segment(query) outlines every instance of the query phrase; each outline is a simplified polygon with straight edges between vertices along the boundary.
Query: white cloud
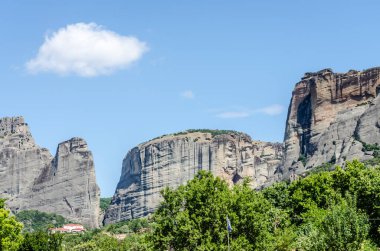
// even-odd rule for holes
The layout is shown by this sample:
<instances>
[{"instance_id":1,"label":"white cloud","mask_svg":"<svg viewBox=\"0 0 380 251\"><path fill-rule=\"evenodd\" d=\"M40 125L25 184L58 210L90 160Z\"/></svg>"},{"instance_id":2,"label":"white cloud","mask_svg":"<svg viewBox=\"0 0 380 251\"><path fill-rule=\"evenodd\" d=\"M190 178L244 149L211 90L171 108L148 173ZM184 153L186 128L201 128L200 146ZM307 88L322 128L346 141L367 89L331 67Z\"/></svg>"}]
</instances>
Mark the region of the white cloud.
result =
<instances>
[{"instance_id":1,"label":"white cloud","mask_svg":"<svg viewBox=\"0 0 380 251\"><path fill-rule=\"evenodd\" d=\"M189 90L182 92L181 95L183 98L190 99L194 99L194 97L195 97L193 92L190 90Z\"/></svg>"},{"instance_id":2,"label":"white cloud","mask_svg":"<svg viewBox=\"0 0 380 251\"><path fill-rule=\"evenodd\" d=\"M276 104L254 110L250 110L245 108L236 108L232 111L211 110L211 112L215 113L215 116L219 118L228 119L245 118L250 117L256 114L264 114L269 116L273 116L281 114L284 110L284 107L280 105Z\"/></svg>"},{"instance_id":3,"label":"white cloud","mask_svg":"<svg viewBox=\"0 0 380 251\"><path fill-rule=\"evenodd\" d=\"M146 43L139 41L136 37L130 36L123 36L116 33L94 23L75 23L67 26L58 30L50 36L46 36L44 42L41 46L35 58L31 59L26 65L27 69L32 73L45 72L52 72L64 75L71 74L87 77L91 77L99 75L109 74L117 70L126 68L141 58L144 53L148 50Z\"/></svg>"},{"instance_id":4,"label":"white cloud","mask_svg":"<svg viewBox=\"0 0 380 251\"><path fill-rule=\"evenodd\" d=\"M274 116L280 114L284 111L284 107L280 105L276 104L275 104L273 105L272 105L258 109L257 108L256 112L263 113L267 115Z\"/></svg>"}]
</instances>

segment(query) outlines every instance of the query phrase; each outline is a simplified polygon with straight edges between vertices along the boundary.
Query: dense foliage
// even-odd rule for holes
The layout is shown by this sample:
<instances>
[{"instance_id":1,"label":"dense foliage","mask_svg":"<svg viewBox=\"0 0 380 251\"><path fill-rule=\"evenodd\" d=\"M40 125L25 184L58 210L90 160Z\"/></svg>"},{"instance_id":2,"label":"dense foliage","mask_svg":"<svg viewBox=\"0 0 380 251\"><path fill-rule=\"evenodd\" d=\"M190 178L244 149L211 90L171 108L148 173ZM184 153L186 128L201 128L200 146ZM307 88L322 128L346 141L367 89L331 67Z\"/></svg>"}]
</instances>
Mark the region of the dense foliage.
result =
<instances>
[{"instance_id":1,"label":"dense foliage","mask_svg":"<svg viewBox=\"0 0 380 251\"><path fill-rule=\"evenodd\" d=\"M130 221L107 225L101 229L97 229L86 232L83 234L68 234L64 236L62 247L64 251L74 250L75 251L101 251L105 250L114 251L140 251L151 250L149 241L147 240L147 236L149 233L150 225L146 219L138 219ZM142 231L144 229L147 231Z\"/></svg>"},{"instance_id":2,"label":"dense foliage","mask_svg":"<svg viewBox=\"0 0 380 251\"><path fill-rule=\"evenodd\" d=\"M52 213L48 213L42 212L35 210L26 210L24 211L20 211L20 212L16 214L16 219L21 222L23 223L24 227L23 231L28 232L41 231L45 231L49 228L54 227L60 227L66 223L67 223L67 221L63 216Z\"/></svg>"},{"instance_id":3,"label":"dense foliage","mask_svg":"<svg viewBox=\"0 0 380 251\"><path fill-rule=\"evenodd\" d=\"M133 219L128 221L124 221L113 224L108 225L104 227L104 230L112 234L126 234L131 233L144 232L149 231L150 227L150 224L146 218L143 218L139 219Z\"/></svg>"},{"instance_id":4,"label":"dense foliage","mask_svg":"<svg viewBox=\"0 0 380 251\"><path fill-rule=\"evenodd\" d=\"M247 182L230 190L225 181L214 177L208 172L200 171L196 177L185 186L180 186L177 190L165 189L162 194L165 199L155 215L154 220L157 226L152 236L152 241L156 250L165 250L171 246L175 250L227 250L227 240L226 217L229 217L234 226L231 235L231 245L233 250L264 250L270 246L274 249L279 244L275 241L282 235L288 224L285 213L277 209L261 194L249 188Z\"/></svg>"},{"instance_id":5,"label":"dense foliage","mask_svg":"<svg viewBox=\"0 0 380 251\"><path fill-rule=\"evenodd\" d=\"M17 250L23 240L23 236L21 234L22 229L23 225L16 220L15 217L10 215L10 211L5 208L5 201L1 199L0 200L0 250L8 250L10 251Z\"/></svg>"},{"instance_id":6,"label":"dense foliage","mask_svg":"<svg viewBox=\"0 0 380 251\"><path fill-rule=\"evenodd\" d=\"M331 165L326 165L304 178L291 183L281 182L261 191L253 191L245 184L229 188L225 182L208 173L202 172L193 180L175 190L165 189L162 194L165 200L154 215L156 227L151 237L155 250L165 250L171 247L177 250L226 250L227 239L226 216L230 218L233 229L231 235L231 250L372 250L376 250L373 243L380 244L379 224L380 212L380 168L368 168L357 161L347 163L344 169L338 167L333 171L328 172L323 170L332 170Z\"/></svg>"},{"instance_id":7,"label":"dense foliage","mask_svg":"<svg viewBox=\"0 0 380 251\"><path fill-rule=\"evenodd\" d=\"M62 249L62 243L63 235L59 234L60 233L51 234L46 232L40 231L35 231L37 232L29 233L25 233L24 238L24 240L22 244L18 250L21 251L61 251Z\"/></svg>"},{"instance_id":8,"label":"dense foliage","mask_svg":"<svg viewBox=\"0 0 380 251\"><path fill-rule=\"evenodd\" d=\"M232 250L346 250L378 250L380 243L380 167L367 166L357 161L347 162L344 168L334 167L330 163L314 170L305 177L291 183L285 182L278 183L261 191L252 190L249 186L249 181L245 180L242 184L231 187L223 180L207 172L200 171L194 179L176 189L167 188L162 191L163 201L156 212L152 217L113 224L81 234L50 234L40 231L21 234L22 225L4 209L4 202L0 200L0 230L1 250L75 250L79 251L94 250L113 250L117 251L130 250L167 250L171 248L175 250L227 250L228 236ZM226 220L227 216L231 220L232 230L228 235ZM39 217L29 217L35 221Z\"/></svg>"}]
</instances>

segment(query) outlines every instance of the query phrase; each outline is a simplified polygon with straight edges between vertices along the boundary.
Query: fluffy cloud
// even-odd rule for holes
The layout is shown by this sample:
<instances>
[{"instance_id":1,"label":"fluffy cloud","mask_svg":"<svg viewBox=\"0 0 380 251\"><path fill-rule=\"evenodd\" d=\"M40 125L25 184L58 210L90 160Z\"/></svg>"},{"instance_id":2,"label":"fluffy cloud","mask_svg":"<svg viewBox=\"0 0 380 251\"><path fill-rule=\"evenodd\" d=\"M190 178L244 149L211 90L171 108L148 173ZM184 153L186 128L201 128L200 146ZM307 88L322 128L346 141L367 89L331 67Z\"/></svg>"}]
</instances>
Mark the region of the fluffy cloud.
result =
<instances>
[{"instance_id":1,"label":"fluffy cloud","mask_svg":"<svg viewBox=\"0 0 380 251\"><path fill-rule=\"evenodd\" d=\"M189 99L193 99L195 97L193 92L190 90L189 90L182 92L180 95L184 98Z\"/></svg>"},{"instance_id":2,"label":"fluffy cloud","mask_svg":"<svg viewBox=\"0 0 380 251\"><path fill-rule=\"evenodd\" d=\"M71 74L87 77L91 77L99 75L109 74L117 70L126 68L139 59L148 49L147 45L136 38L131 36L123 36L116 33L94 23L75 23L67 26L58 30L51 35L46 37L35 58L31 59L26 65L27 69L32 73L45 72L52 72L64 75Z\"/></svg>"}]
</instances>

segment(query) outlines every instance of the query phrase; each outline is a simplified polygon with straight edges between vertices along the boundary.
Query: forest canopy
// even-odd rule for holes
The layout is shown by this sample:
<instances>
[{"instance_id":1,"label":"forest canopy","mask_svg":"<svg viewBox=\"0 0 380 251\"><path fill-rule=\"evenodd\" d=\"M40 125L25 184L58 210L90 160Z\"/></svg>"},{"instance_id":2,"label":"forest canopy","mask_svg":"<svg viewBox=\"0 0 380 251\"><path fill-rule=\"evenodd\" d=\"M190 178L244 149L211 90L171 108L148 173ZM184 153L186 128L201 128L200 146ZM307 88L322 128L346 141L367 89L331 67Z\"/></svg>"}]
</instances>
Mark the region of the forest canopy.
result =
<instances>
[{"instance_id":1,"label":"forest canopy","mask_svg":"<svg viewBox=\"0 0 380 251\"><path fill-rule=\"evenodd\" d=\"M378 250L380 243L380 167L367 165L356 161L346 163L344 168L337 167L332 171L323 171L327 168L320 168L318 172L310 172L308 176L292 182L281 182L259 191L249 187L249 180L245 180L240 184L231 187L223 179L201 170L194 179L175 189L166 188L162 192L163 200L156 212L150 217L112 224L99 229L90 230L81 235L59 234L50 234L32 220L43 219L57 223L62 220L59 216L29 211L23 213L17 217L27 223L23 231L23 225L5 208L4 201L0 201L0 244L3 250L167 250L171 248L175 250L228 250L228 241L232 250ZM227 230L227 216L231 224L231 230ZM37 228L31 233L27 231L31 225Z\"/></svg>"}]
</instances>

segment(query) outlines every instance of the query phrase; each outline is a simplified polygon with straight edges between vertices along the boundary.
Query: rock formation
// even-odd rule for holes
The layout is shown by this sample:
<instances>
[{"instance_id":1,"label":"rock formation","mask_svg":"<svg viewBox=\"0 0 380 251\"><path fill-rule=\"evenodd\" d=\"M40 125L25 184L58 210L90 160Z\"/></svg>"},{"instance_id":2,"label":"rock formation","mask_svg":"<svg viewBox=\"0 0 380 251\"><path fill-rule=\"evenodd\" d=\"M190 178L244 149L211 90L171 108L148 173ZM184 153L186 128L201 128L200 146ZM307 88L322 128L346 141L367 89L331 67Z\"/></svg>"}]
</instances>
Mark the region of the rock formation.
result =
<instances>
[{"instance_id":1,"label":"rock formation","mask_svg":"<svg viewBox=\"0 0 380 251\"><path fill-rule=\"evenodd\" d=\"M47 149L38 147L34 141L27 125L22 117L0 118L0 196L7 199L7 204L13 212L31 209L59 214L72 221L79 222L89 227L98 227L99 207L99 189L96 183L93 159L85 141L79 138L74 138L59 144L54 158Z\"/></svg>"},{"instance_id":2,"label":"rock formation","mask_svg":"<svg viewBox=\"0 0 380 251\"><path fill-rule=\"evenodd\" d=\"M166 186L175 188L193 178L198 170L207 170L233 184L238 182L245 177L251 177L253 188L278 179L277 172L282 160L282 144L274 144L252 140L248 135L230 131L191 130L186 132L161 137L142 144L130 150L123 161L121 177L111 204L106 213L104 221L105 224L141 217L153 212L161 200L160 191Z\"/></svg>"},{"instance_id":3,"label":"rock formation","mask_svg":"<svg viewBox=\"0 0 380 251\"><path fill-rule=\"evenodd\" d=\"M352 70L346 73L335 73L328 69L313 73L306 73L300 82L296 84L290 104L286 126L285 139L285 178L302 173L307 170L327 162L341 164L346 160L359 159L364 160L372 157L372 153L366 150L364 144L380 144L380 125L379 121L380 105L377 96L380 90L380 68L373 68L359 72Z\"/></svg>"},{"instance_id":4,"label":"rock formation","mask_svg":"<svg viewBox=\"0 0 380 251\"><path fill-rule=\"evenodd\" d=\"M289 108L284 141L284 145L253 141L246 134L233 132L209 131L190 131L162 137L140 145L129 152L123 162L122 174L110 207L106 213L104 223L109 223L141 217L154 211L161 199L159 191L166 186L176 187L193 178L195 173L201 169L209 171L233 184L245 177L252 177L252 187L261 187L282 179L292 179L301 174L324 163L343 164L347 160L357 159L366 160L380 156L380 97L380 68L374 68L362 71L351 70L346 73L335 73L328 68L315 73L307 73L295 87Z\"/></svg>"}]
</instances>

